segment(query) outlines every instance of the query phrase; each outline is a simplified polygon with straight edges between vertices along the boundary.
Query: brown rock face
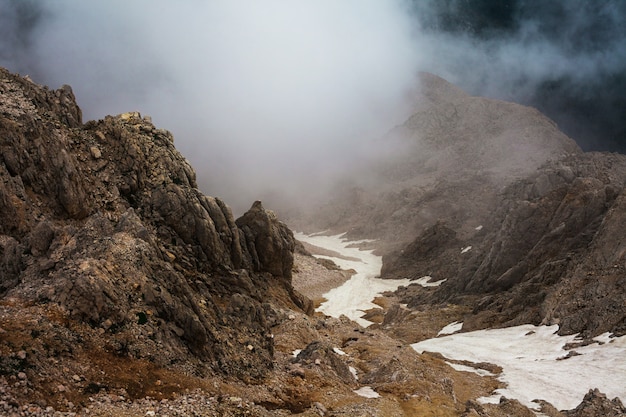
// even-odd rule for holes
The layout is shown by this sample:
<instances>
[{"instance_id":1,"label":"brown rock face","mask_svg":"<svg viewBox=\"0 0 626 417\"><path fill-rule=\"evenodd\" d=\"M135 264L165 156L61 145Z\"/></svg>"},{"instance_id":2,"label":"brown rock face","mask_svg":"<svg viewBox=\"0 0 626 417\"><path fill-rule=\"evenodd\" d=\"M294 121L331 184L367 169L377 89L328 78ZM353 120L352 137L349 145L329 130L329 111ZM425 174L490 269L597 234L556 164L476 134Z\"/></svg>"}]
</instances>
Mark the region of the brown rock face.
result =
<instances>
[{"instance_id":1,"label":"brown rock face","mask_svg":"<svg viewBox=\"0 0 626 417\"><path fill-rule=\"evenodd\" d=\"M73 322L90 324L95 332L105 331L117 351L136 358L149 358L159 364L187 361L198 373L221 372L248 380L259 378L272 366L273 344L269 330L274 312L271 302L289 306L311 307L291 286L294 242L292 233L258 202L237 222L224 202L202 194L197 188L194 171L174 146L172 136L135 112L82 124L80 111L68 86L54 92L0 69L0 297L28 303L57 305Z\"/></svg>"}]
</instances>

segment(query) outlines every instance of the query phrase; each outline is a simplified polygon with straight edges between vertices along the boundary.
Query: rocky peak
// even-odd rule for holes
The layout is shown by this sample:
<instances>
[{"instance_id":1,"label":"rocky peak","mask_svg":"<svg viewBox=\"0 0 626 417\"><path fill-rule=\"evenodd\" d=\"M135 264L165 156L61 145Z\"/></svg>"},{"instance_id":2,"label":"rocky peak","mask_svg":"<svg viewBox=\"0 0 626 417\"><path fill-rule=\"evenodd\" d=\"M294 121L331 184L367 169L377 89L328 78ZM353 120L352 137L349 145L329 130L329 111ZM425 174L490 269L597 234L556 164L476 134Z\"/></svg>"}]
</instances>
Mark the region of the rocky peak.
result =
<instances>
[{"instance_id":1,"label":"rocky peak","mask_svg":"<svg viewBox=\"0 0 626 417\"><path fill-rule=\"evenodd\" d=\"M276 277L284 277L290 280L293 263L293 254L295 246L295 240L291 231L282 223L278 222L275 213L264 209L260 201L256 201L248 211L236 221L237 226L243 231L246 240L248 252L251 256L252 264L256 270L269 273Z\"/></svg>"},{"instance_id":2,"label":"rocky peak","mask_svg":"<svg viewBox=\"0 0 626 417\"><path fill-rule=\"evenodd\" d=\"M383 271L388 277L432 275L434 280L446 279L445 285L426 291L415 286L403 290L404 300L411 306L451 302L470 305L474 313L463 318L465 330L501 325L536 324L559 324L561 334L579 333L589 338L607 332L623 335L626 330L626 317L623 310L625 277L625 248L621 228L625 211L626 159L623 155L591 153L571 155L558 161L548 162L533 174L512 183L499 194L483 219L467 224L464 232L450 219L438 227L425 228L403 251L386 256Z\"/></svg>"},{"instance_id":3,"label":"rocky peak","mask_svg":"<svg viewBox=\"0 0 626 417\"><path fill-rule=\"evenodd\" d=\"M482 222L493 204L497 204L497 195L504 187L533 173L546 162L582 153L575 142L560 131L555 123L533 108L487 98L471 96L443 79L429 73L421 73L419 79L419 92L415 98L415 111L404 123L391 130L383 139L377 142L373 152L376 156L354 175L359 181L346 180L345 186L339 187L331 200L323 203L307 220L318 230L332 229L338 232L348 230L350 235L356 238L379 238L389 247L398 248L411 242L419 232L445 219L452 228L461 229L469 221ZM309 223L298 227L311 229Z\"/></svg>"},{"instance_id":4,"label":"rocky peak","mask_svg":"<svg viewBox=\"0 0 626 417\"><path fill-rule=\"evenodd\" d=\"M72 89L68 84L54 91L34 83L28 76L22 77L12 74L4 68L0 68L0 91L2 95L2 101L0 105L0 113L15 119L25 118L26 119L34 118L38 120L46 119L53 123L58 123L70 127L79 127L82 123L82 113L76 102Z\"/></svg>"}]
</instances>

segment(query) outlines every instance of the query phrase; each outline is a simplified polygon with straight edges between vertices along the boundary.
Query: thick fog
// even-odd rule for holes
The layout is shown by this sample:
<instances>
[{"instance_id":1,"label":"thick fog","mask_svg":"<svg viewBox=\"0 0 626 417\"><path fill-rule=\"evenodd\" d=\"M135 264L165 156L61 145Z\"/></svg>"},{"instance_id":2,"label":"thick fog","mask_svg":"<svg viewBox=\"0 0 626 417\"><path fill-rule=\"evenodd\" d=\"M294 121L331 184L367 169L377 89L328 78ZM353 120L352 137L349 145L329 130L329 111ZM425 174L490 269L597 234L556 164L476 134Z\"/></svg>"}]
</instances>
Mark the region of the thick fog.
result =
<instances>
[{"instance_id":1,"label":"thick fog","mask_svg":"<svg viewBox=\"0 0 626 417\"><path fill-rule=\"evenodd\" d=\"M195 167L202 190L224 199L240 213L256 199L302 198L316 189L324 189L339 173L350 166L366 144L401 122L410 114L418 70L432 71L474 94L507 99L537 106L546 112L585 148L623 150L624 130L626 47L626 2L567 0L559 2L524 1L416 0L310 0L206 0L167 1L163 0L93 0L0 0L0 65L55 88L70 83L87 120L134 110L151 116L157 126L173 131L177 147Z\"/></svg>"}]
</instances>

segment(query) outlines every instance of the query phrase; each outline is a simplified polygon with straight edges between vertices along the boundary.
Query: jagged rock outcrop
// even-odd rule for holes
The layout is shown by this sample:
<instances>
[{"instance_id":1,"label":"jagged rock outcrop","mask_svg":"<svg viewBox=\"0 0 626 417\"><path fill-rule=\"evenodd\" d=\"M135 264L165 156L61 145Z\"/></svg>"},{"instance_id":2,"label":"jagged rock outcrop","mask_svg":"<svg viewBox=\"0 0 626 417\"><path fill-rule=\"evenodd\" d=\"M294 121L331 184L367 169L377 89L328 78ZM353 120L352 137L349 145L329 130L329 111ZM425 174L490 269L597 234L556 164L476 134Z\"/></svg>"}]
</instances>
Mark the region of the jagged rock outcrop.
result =
<instances>
[{"instance_id":1,"label":"jagged rock outcrop","mask_svg":"<svg viewBox=\"0 0 626 417\"><path fill-rule=\"evenodd\" d=\"M511 416L522 417L532 417L537 415L536 413L521 404L519 401L501 397L499 404L485 404L483 405L475 401L468 401L466 405L466 410L460 417L507 417Z\"/></svg>"},{"instance_id":2,"label":"jagged rock outcrop","mask_svg":"<svg viewBox=\"0 0 626 417\"><path fill-rule=\"evenodd\" d=\"M36 85L29 80L0 69L0 297L25 303L55 306L71 321L88 324L96 331L106 333L118 352L137 358L149 357L160 365L187 361L197 373L218 372L249 380L261 378L272 365L273 345L270 328L276 312L269 302L310 310L310 303L291 288L294 241L292 233L258 202L237 223L225 203L198 191L194 170L175 148L172 135L134 112L82 124L81 113L68 86L55 91Z\"/></svg>"},{"instance_id":3,"label":"jagged rock outcrop","mask_svg":"<svg viewBox=\"0 0 626 417\"><path fill-rule=\"evenodd\" d=\"M448 279L440 288L426 292L416 288L404 290L403 297L412 307L424 302L439 303L444 301L463 302L463 296L474 296L474 316L466 318L464 328L530 323L539 324L559 324L561 334L581 333L585 336L594 336L608 331L618 334L626 333L626 315L622 307L626 301L623 289L626 284L626 245L621 230L626 210L626 156L606 154L575 155L547 164L536 173L507 187L501 195L499 203L490 211L492 220L471 235L458 240L454 231L441 224L428 228L401 253L387 257L384 271L388 276L405 275L415 276L430 275L436 280Z\"/></svg>"},{"instance_id":4,"label":"jagged rock outcrop","mask_svg":"<svg viewBox=\"0 0 626 417\"><path fill-rule=\"evenodd\" d=\"M619 398L610 399L604 394L597 389L590 389L581 402L577 407L571 410L566 410L560 411L550 404L543 401L539 401L541 413L553 417L594 417L598 416L609 417L619 417L626 416L626 409Z\"/></svg>"},{"instance_id":5,"label":"jagged rock outcrop","mask_svg":"<svg viewBox=\"0 0 626 417\"><path fill-rule=\"evenodd\" d=\"M626 416L626 409L618 397L611 400L604 394L595 389L588 391L580 405L573 410L565 411L564 415L568 417L591 417L595 416L616 417Z\"/></svg>"},{"instance_id":6,"label":"jagged rock outcrop","mask_svg":"<svg viewBox=\"0 0 626 417\"><path fill-rule=\"evenodd\" d=\"M256 270L269 273L276 277L291 278L294 255L295 241L293 234L284 224L277 222L275 214L264 209L260 201L255 201L250 210L236 221L236 225L243 233L247 247L247 252L250 257L249 261Z\"/></svg>"},{"instance_id":7,"label":"jagged rock outcrop","mask_svg":"<svg viewBox=\"0 0 626 417\"><path fill-rule=\"evenodd\" d=\"M353 384L357 381L347 365L336 352L330 344L318 341L314 341L307 345L305 349L298 353L295 362L306 366L321 367L324 373L331 372L337 375L337 377L347 384Z\"/></svg>"}]
</instances>

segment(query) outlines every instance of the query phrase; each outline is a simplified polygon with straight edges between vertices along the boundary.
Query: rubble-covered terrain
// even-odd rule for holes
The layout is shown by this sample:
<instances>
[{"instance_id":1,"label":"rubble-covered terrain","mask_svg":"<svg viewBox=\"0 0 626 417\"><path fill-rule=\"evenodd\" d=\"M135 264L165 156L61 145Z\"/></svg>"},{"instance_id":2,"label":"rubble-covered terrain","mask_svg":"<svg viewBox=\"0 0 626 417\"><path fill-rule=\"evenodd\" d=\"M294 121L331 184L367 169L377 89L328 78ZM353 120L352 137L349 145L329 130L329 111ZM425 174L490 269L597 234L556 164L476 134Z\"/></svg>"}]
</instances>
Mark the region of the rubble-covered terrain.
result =
<instances>
[{"instance_id":1,"label":"rubble-covered terrain","mask_svg":"<svg viewBox=\"0 0 626 417\"><path fill-rule=\"evenodd\" d=\"M418 354L409 344L433 336L453 319L469 314L468 305L442 287L420 291L410 286L377 302L383 311L378 324L366 329L344 317L328 318L312 311L327 290L349 278L350 273L310 256L276 215L257 201L237 220L224 202L199 192L193 169L175 148L173 136L136 112L84 123L70 87L52 90L0 68L0 414L11 416L184 416L288 416L494 416L535 414L515 400L502 399L500 404L481 404L476 400L502 385L495 377L453 370L438 354ZM496 237L532 229L512 216L502 231L486 221L515 213L563 213L564 231L549 221L533 237L539 241L556 226L556 237L578 236L576 226L605 240L567 241L556 253L565 259L588 259L579 276L601 275L604 284L593 292L571 280L558 284L561 291L579 292L581 301L599 298L620 283L621 244L612 222L620 221L619 157L582 156L564 135L554 144L555 152L588 161L576 169L564 159L560 164L574 173L554 179L545 167L531 183L512 180L535 169L525 166L528 158L538 167L549 158L519 157L510 181L503 181L500 172L510 162L503 162L497 172L479 174L499 178L498 186L512 184L501 194L486 183L484 201L474 201L468 217L492 200L507 202L479 219L486 229L473 233L459 206L449 212L438 210L444 199L418 213L409 208L378 224L387 240L396 225L406 224L402 239L412 234L422 222L450 214L452 221L436 223L432 232L417 239L433 239L430 271L444 259L458 278L446 277L462 298L490 292L474 313L477 327L514 320L546 304L551 294L506 316L487 314L500 306L497 291L511 291L495 272L514 260L536 274L551 265L551 254L510 253ZM473 267L450 256L458 244L476 247L469 254L491 252L494 276L482 284L462 285L463 268ZM592 391L577 409L563 414L545 403L543 412L553 416L622 415L622 403ZM388 241L382 247L389 252L386 275L417 274L422 262ZM606 330L620 329L613 309L619 294L601 305L608 312L601 321ZM516 120L487 102L477 105L489 120ZM556 304L548 318L573 317L579 306ZM413 168L407 165L399 172L387 172L381 164L379 172L408 181ZM569 201L587 208L584 216L567 217ZM582 315L569 327L602 330ZM438 81L439 94L470 99ZM529 147L535 146L535 129L553 129L550 124L528 128ZM514 197L519 188L528 194L529 211ZM485 149L495 162L506 151ZM431 120L430 116L411 119L416 126ZM445 106L439 110L453 118L456 110ZM573 262L551 266L574 271ZM421 201L436 201L420 188ZM559 195L556 206L541 196ZM352 213L346 224L358 224L358 214ZM552 146L548 137L539 135L541 144ZM434 143L442 158L449 151ZM432 169L444 162L436 157ZM613 246L598 247L601 242L612 242Z\"/></svg>"}]
</instances>

